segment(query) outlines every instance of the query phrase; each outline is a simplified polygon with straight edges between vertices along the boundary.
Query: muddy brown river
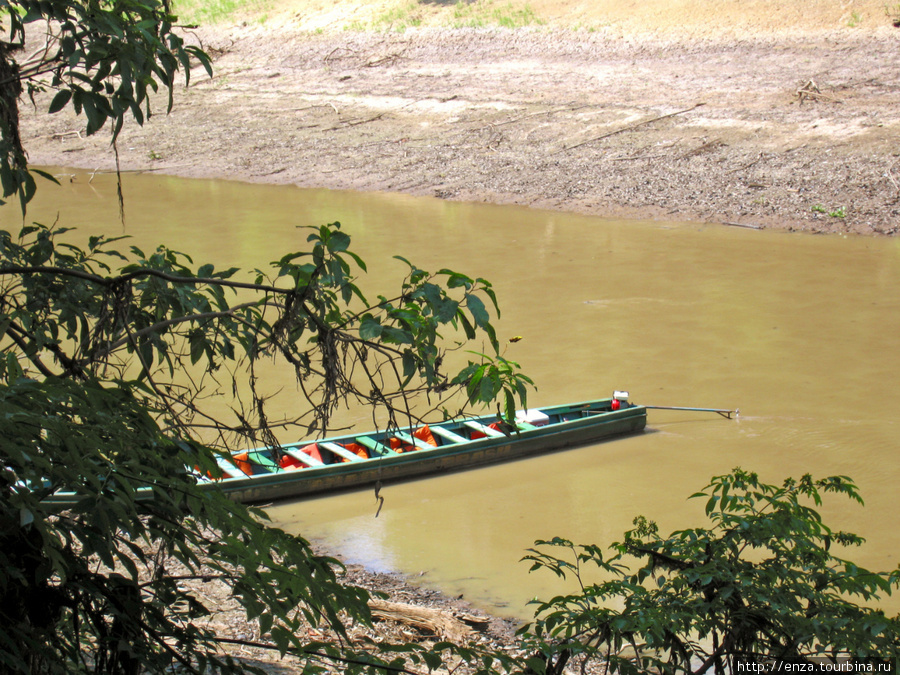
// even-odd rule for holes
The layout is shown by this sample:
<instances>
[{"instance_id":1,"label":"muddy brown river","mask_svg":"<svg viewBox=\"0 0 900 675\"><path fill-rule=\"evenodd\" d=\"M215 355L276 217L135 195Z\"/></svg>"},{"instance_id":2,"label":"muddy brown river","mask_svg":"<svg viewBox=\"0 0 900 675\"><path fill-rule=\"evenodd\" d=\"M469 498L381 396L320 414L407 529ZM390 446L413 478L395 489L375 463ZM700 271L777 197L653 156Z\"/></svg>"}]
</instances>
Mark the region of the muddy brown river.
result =
<instances>
[{"instance_id":1,"label":"muddy brown river","mask_svg":"<svg viewBox=\"0 0 900 675\"><path fill-rule=\"evenodd\" d=\"M869 542L845 555L866 567L889 571L900 561L900 532L897 527L900 435L900 239L804 235L690 223L609 221L591 217L388 194L360 194L126 174L126 232L145 250L161 242L221 267L264 268L270 260L303 247L305 235L295 227L339 220L370 267L364 286L374 290L400 278L404 267L390 256L402 255L427 270L448 267L493 281L503 309L499 335L524 337L505 352L536 380L535 406L603 397L624 388L636 403L741 409L736 420L695 412L651 411L645 434L527 460L386 487L380 516L371 490L270 507L275 522L371 568L402 572L500 615L529 616L528 599L574 588L532 573L519 560L535 539L562 536L578 542L608 544L619 539L638 513L658 521L663 532L703 524L703 502L686 499L713 477L739 465L772 482L803 474L852 476L861 489L866 507L843 500L825 502L826 523L864 535ZM43 187L28 219L76 227L85 233L121 234L112 176L56 170L64 178L61 188ZM18 227L17 213L1 210L4 230ZM892 599L883 606L896 613L900 604Z\"/></svg>"}]
</instances>

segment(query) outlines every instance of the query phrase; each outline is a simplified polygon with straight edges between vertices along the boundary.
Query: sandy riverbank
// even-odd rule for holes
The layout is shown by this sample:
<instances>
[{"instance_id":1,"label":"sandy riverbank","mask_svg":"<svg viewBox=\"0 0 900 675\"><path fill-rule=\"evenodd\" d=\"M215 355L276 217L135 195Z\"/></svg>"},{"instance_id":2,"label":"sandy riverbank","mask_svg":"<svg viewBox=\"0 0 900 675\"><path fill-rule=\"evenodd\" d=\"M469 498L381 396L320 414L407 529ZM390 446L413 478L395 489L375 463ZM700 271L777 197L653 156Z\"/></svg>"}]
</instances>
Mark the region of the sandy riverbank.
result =
<instances>
[{"instance_id":1,"label":"sandy riverbank","mask_svg":"<svg viewBox=\"0 0 900 675\"><path fill-rule=\"evenodd\" d=\"M900 32L884 20L865 28L825 27L777 31L758 17L745 25L724 21L718 31L707 22L689 32L659 29L643 33L623 22L589 30L546 25L519 29L422 27L396 31L305 30L296 22L220 27L191 33L214 57L214 79L195 69L190 88L177 92L174 111L166 116L161 101L150 124L126 128L118 144L123 169L368 191L394 191L452 199L517 204L597 215L704 221L820 232L893 233L900 231L900 160L898 156L900 69L895 68ZM83 138L83 121L65 112L48 118L40 109L26 124L25 140L33 163L110 169L114 160L105 134Z\"/></svg>"}]
</instances>

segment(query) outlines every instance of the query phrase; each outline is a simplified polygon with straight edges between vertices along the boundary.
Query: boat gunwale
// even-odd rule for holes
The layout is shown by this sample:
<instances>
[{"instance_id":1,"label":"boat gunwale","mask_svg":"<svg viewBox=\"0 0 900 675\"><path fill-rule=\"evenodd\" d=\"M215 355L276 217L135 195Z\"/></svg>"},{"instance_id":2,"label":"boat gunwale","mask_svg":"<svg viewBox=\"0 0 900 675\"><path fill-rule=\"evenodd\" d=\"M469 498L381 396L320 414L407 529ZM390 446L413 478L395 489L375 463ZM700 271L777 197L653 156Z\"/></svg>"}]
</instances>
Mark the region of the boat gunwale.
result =
<instances>
[{"instance_id":1,"label":"boat gunwale","mask_svg":"<svg viewBox=\"0 0 900 675\"><path fill-rule=\"evenodd\" d=\"M209 489L218 488L232 499L244 502L270 502L278 499L303 498L326 493L358 489L380 479L382 470L395 472L387 480L405 481L443 471L456 471L525 458L569 448L587 445L616 436L638 433L646 427L647 409L644 405L628 404L618 410L595 410L612 404L612 398L531 409L551 415L562 415L593 410L597 413L524 429L505 437L486 437L431 447L367 458L351 462L338 462L294 470L267 471L254 474L211 479L193 472L203 487ZM354 442L363 435L388 438L393 429L287 444L284 448L300 448L313 443L334 442ZM57 492L43 500L63 509L73 505L80 500L74 492ZM220 459L226 462L228 455L267 453L266 461L271 464L273 448L258 448L221 454ZM578 432L618 423L628 427L608 432L585 435ZM150 485L137 488L137 500L152 499L154 490ZM561 436L559 443L539 445L542 437ZM461 425L463 420L447 420L429 426ZM469 419L486 422L496 421L495 415L486 415ZM405 427L398 430L410 432L420 427ZM464 463L465 455L470 455L475 461ZM418 471L405 465L426 467ZM516 445L520 450L510 452Z\"/></svg>"},{"instance_id":2,"label":"boat gunwale","mask_svg":"<svg viewBox=\"0 0 900 675\"><path fill-rule=\"evenodd\" d=\"M584 416L568 420L561 420L499 437L490 436L426 448L365 458L351 462L337 462L293 470L269 471L235 477L227 477L212 482L226 489L240 490L253 487L265 487L254 482L276 486L286 483L329 477L336 474L350 475L367 471L376 471L378 467L388 468L397 465L449 458L498 446L536 439L546 436L561 435L584 427L588 428L636 417L646 417L646 407L639 405L631 404L618 410L598 410L597 414ZM282 447L294 449L317 443L329 443L356 442L359 437L382 438L390 435L394 430L372 431L287 444ZM553 415L581 412L610 403L612 399L597 399L584 402L530 409L537 410ZM231 454L242 454L246 452L251 459L254 453L271 453L273 448L256 448ZM469 420L450 420L428 425L429 427L459 425ZM496 420L496 416L486 415L469 419L480 422ZM418 427L401 427L399 431L409 433Z\"/></svg>"}]
</instances>

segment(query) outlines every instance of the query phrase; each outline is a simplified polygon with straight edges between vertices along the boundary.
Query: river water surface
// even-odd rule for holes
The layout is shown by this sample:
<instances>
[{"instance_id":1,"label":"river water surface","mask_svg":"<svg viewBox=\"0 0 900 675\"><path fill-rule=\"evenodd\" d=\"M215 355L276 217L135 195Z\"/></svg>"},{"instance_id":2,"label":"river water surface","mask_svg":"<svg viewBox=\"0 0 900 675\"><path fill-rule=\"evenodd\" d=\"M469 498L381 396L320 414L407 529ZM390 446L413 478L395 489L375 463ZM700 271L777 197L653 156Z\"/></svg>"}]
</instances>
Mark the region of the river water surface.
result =
<instances>
[{"instance_id":1,"label":"river water surface","mask_svg":"<svg viewBox=\"0 0 900 675\"><path fill-rule=\"evenodd\" d=\"M604 545L617 541L639 513L659 522L662 533L703 523L703 501L686 499L712 477L740 465L772 483L803 474L852 476L861 489L866 507L835 497L823 506L827 524L864 535L868 544L844 555L867 567L889 571L900 561L897 487L900 483L900 239L805 235L686 223L612 221L575 215L393 195L346 193L145 175L125 175L126 232L145 250L161 242L221 267L262 268L285 253L302 249L307 235L296 227L340 220L369 266L365 287L377 289L400 278L405 268L390 257L400 254L425 269L450 268L492 280L501 302L500 337L523 336L506 351L538 383L530 401L538 406L609 396L615 388L629 390L633 401L650 405L740 408L737 420L693 412L650 411L648 433L533 459L386 487L380 516L371 490L271 507L268 511L276 522L370 568L402 572L496 613L527 618L527 600L574 588L518 562L533 541L557 536ZM121 234L113 177L59 170L63 187L42 186L28 219L77 227L85 233ZM21 216L7 208L1 212L5 229L17 229ZM896 613L900 604L891 598L883 606Z\"/></svg>"}]
</instances>

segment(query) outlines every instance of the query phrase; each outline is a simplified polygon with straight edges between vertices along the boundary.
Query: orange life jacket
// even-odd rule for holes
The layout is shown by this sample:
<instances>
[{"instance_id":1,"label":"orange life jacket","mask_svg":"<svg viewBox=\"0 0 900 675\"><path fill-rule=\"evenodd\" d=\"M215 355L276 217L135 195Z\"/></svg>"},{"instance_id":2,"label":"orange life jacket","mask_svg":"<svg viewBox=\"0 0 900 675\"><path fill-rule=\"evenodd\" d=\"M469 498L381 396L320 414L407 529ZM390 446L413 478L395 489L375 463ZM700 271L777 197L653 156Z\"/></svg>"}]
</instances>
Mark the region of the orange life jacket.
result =
<instances>
[{"instance_id":1,"label":"orange life jacket","mask_svg":"<svg viewBox=\"0 0 900 675\"><path fill-rule=\"evenodd\" d=\"M279 462L280 467L285 470L292 470L306 468L307 465L289 454L284 453ZM307 455L319 461L324 463L317 444L313 443L296 451Z\"/></svg>"},{"instance_id":2,"label":"orange life jacket","mask_svg":"<svg viewBox=\"0 0 900 675\"><path fill-rule=\"evenodd\" d=\"M346 449L364 459L369 458L369 454L367 449L360 444L354 442L342 445ZM342 457L338 457L339 461L346 462L350 460L348 460Z\"/></svg>"},{"instance_id":3,"label":"orange life jacket","mask_svg":"<svg viewBox=\"0 0 900 675\"><path fill-rule=\"evenodd\" d=\"M253 466L250 461L248 452L244 452L237 455L232 456L231 461L242 471L247 475L250 476L254 475Z\"/></svg>"},{"instance_id":4,"label":"orange life jacket","mask_svg":"<svg viewBox=\"0 0 900 675\"><path fill-rule=\"evenodd\" d=\"M411 432L412 436L429 445L437 447L438 444L427 424ZM390 447L397 452L406 452L416 450L417 446L403 442L399 439L394 437L389 439Z\"/></svg>"},{"instance_id":5,"label":"orange life jacket","mask_svg":"<svg viewBox=\"0 0 900 675\"><path fill-rule=\"evenodd\" d=\"M470 439L475 440L486 437L486 434L474 429L470 430ZM495 422L488 425L487 424L488 428L499 431L501 430L499 422Z\"/></svg>"}]
</instances>

